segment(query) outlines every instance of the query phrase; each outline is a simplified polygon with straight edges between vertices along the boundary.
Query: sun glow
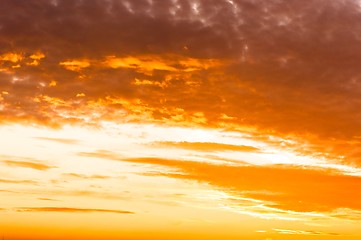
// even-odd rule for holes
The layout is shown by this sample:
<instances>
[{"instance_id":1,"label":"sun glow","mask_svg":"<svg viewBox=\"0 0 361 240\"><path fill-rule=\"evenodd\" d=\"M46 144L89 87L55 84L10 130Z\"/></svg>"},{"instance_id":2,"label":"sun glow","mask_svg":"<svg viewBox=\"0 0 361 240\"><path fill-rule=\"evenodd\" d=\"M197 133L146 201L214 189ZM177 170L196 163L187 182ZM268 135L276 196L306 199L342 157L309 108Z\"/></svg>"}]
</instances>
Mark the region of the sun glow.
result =
<instances>
[{"instance_id":1,"label":"sun glow","mask_svg":"<svg viewBox=\"0 0 361 240\"><path fill-rule=\"evenodd\" d=\"M361 39L357 34L361 28L361 10L354 0L296 1L202 0L108 0L86 1L80 0L22 1L0 0L0 237L9 240L103 239L210 240L228 239L263 240L359 240L361 236L361 156L360 85Z\"/></svg>"},{"instance_id":2,"label":"sun glow","mask_svg":"<svg viewBox=\"0 0 361 240\"><path fill-rule=\"evenodd\" d=\"M187 225L197 226L204 221L194 219L205 210L210 214L206 221L215 224L225 224L232 219L237 218L267 221L271 220L284 221L306 221L312 223L315 217L327 225L334 217L334 212L299 212L270 206L272 200L248 196L276 196L284 193L270 192L255 192L250 195L247 191L230 191L201 182L197 184L182 180L183 177L173 179L166 177L175 174L187 174L181 164L195 163L208 164L222 168L222 166L241 167L245 164L270 165L278 164L296 166L301 159L304 167L331 167L326 165L315 165L314 159L284 153L278 153L265 143L247 139L245 134L234 132L176 127L166 127L150 124L116 124L105 122L97 128L66 126L59 130L18 125L9 125L0 127L0 134L10 136L7 140L2 142L1 169L1 181L3 196L2 205L11 216L18 216L18 225L27 222L26 216L17 215L29 212L40 220L32 226L46 225L47 218L61 211L65 219L69 219L64 214L72 215L87 211L96 213L99 219L120 218L130 218L123 215L121 210L136 214L130 217L137 220L133 227L139 227L147 221L143 211L157 211L156 215L168 218L171 225L171 215L178 211L180 221L185 221ZM131 161L143 158L169 159L169 155L181 165L154 164L149 161ZM91 225L98 221L88 219L87 214L78 217L85 225L86 221ZM173 147L165 147L158 143L176 143ZM183 211L187 212L186 220L181 220ZM158 188L158 183L161 179L163 188ZM230 149L230 143L239 147ZM20 191L23 197L17 198ZM239 146L249 146L253 148L244 148ZM335 169L342 170L341 165ZM160 199L152 196L162 196ZM13 231L13 237L18 235ZM19 146L23 151L18 152ZM44 204L48 207L53 208L43 208ZM165 210L172 207L172 211ZM350 214L357 216L356 212ZM64 227L70 226L68 222ZM162 227L155 225L156 229ZM106 205L106 209L101 208Z\"/></svg>"}]
</instances>

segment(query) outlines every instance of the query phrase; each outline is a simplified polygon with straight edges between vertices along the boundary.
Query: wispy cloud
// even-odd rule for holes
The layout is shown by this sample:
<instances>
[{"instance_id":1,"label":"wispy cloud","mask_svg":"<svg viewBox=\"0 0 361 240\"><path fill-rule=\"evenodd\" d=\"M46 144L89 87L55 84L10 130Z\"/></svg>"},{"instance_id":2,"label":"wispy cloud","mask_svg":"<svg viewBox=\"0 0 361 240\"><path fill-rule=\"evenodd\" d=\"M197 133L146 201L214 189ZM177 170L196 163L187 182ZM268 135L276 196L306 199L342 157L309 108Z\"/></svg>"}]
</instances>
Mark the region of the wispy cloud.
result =
<instances>
[{"instance_id":1,"label":"wispy cloud","mask_svg":"<svg viewBox=\"0 0 361 240\"><path fill-rule=\"evenodd\" d=\"M47 141L51 141L64 144L69 144L73 145L74 144L78 144L80 141L76 139L72 139L60 138L55 138L39 137L35 137L35 139L43 140Z\"/></svg>"},{"instance_id":2,"label":"wispy cloud","mask_svg":"<svg viewBox=\"0 0 361 240\"><path fill-rule=\"evenodd\" d=\"M108 213L127 214L135 214L135 212L129 211L120 210L102 209L98 209L78 208L58 207L18 207L20 208L16 208L13 210L20 212L54 212L73 213L96 213L94 212L103 213Z\"/></svg>"},{"instance_id":3,"label":"wispy cloud","mask_svg":"<svg viewBox=\"0 0 361 240\"><path fill-rule=\"evenodd\" d=\"M38 182L33 180L23 180L7 179L0 179L0 183L18 184L31 184L35 185L39 183Z\"/></svg>"},{"instance_id":4,"label":"wispy cloud","mask_svg":"<svg viewBox=\"0 0 361 240\"><path fill-rule=\"evenodd\" d=\"M17 161L13 161L7 160L9 161L3 161L6 165L10 166L19 167L29 168L39 170L47 170L55 167L53 166L48 165L41 163L31 162Z\"/></svg>"},{"instance_id":5,"label":"wispy cloud","mask_svg":"<svg viewBox=\"0 0 361 240\"><path fill-rule=\"evenodd\" d=\"M77 153L78 156L87 157L98 158L112 160L118 161L122 161L126 158L118 154L111 151L105 150L98 150L94 152L81 152Z\"/></svg>"},{"instance_id":6,"label":"wispy cloud","mask_svg":"<svg viewBox=\"0 0 361 240\"><path fill-rule=\"evenodd\" d=\"M18 167L29 168L42 171L47 170L53 168L55 168L55 166L49 165L37 159L26 157L12 156L4 155L0 155L0 161L8 166L14 167Z\"/></svg>"},{"instance_id":7,"label":"wispy cloud","mask_svg":"<svg viewBox=\"0 0 361 240\"><path fill-rule=\"evenodd\" d=\"M293 235L310 235L327 236L340 236L343 234L333 233L317 231L298 230L284 229L272 229L275 231L280 234Z\"/></svg>"},{"instance_id":8,"label":"wispy cloud","mask_svg":"<svg viewBox=\"0 0 361 240\"><path fill-rule=\"evenodd\" d=\"M61 174L65 177L75 178L86 179L106 179L111 178L111 176L97 175L89 175L74 173L63 173L65 174Z\"/></svg>"},{"instance_id":9,"label":"wispy cloud","mask_svg":"<svg viewBox=\"0 0 361 240\"><path fill-rule=\"evenodd\" d=\"M38 200L47 201L58 201L60 200L49 198L38 198Z\"/></svg>"},{"instance_id":10,"label":"wispy cloud","mask_svg":"<svg viewBox=\"0 0 361 240\"><path fill-rule=\"evenodd\" d=\"M361 210L356 211L352 209L348 208L339 208L332 212L331 215L333 217L350 220L354 220L359 221L361 220Z\"/></svg>"},{"instance_id":11,"label":"wispy cloud","mask_svg":"<svg viewBox=\"0 0 361 240\"><path fill-rule=\"evenodd\" d=\"M163 147L172 147L190 150L199 151L211 152L216 151L231 151L250 152L260 152L260 149L256 148L257 147L242 145L236 145L220 143L210 142L177 142L165 141L163 142L155 142L151 144L152 146Z\"/></svg>"},{"instance_id":12,"label":"wispy cloud","mask_svg":"<svg viewBox=\"0 0 361 240\"><path fill-rule=\"evenodd\" d=\"M268 206L288 210L305 212L310 211L329 212L341 208L348 208L356 210L361 210L361 204L353 200L361 197L360 193L358 189L361 184L361 178L352 176L343 175L336 171L326 170L318 168L316 169L285 165L267 166L242 166L219 165L202 162L176 160L153 158L133 158L124 160L126 161L143 164L152 164L164 166L172 168L173 170L161 172L153 172L152 174L184 179L188 179L206 182L231 192L235 190L242 196L263 200L269 202ZM341 198L325 198L325 196L344 196ZM179 169L178 173L174 173L174 168Z\"/></svg>"},{"instance_id":13,"label":"wispy cloud","mask_svg":"<svg viewBox=\"0 0 361 240\"><path fill-rule=\"evenodd\" d=\"M113 189L110 191L105 189L101 186L90 186L86 188L78 190L74 190L66 189L64 190L56 188L52 189L34 189L24 190L21 192L15 192L19 193L40 196L48 196L42 198L42 200L53 199L57 199L61 200L63 196L64 197L73 197L88 198L88 199L92 198L103 199L122 200L131 201L132 197L130 193L126 191L119 190L119 189L115 190Z\"/></svg>"},{"instance_id":14,"label":"wispy cloud","mask_svg":"<svg viewBox=\"0 0 361 240\"><path fill-rule=\"evenodd\" d=\"M5 193L16 193L14 194L20 193L15 191L9 190L0 189L0 192Z\"/></svg>"},{"instance_id":15,"label":"wispy cloud","mask_svg":"<svg viewBox=\"0 0 361 240\"><path fill-rule=\"evenodd\" d=\"M165 169L142 174L149 176L167 176L173 178L194 180L208 183L229 192L237 193L241 196L261 200L267 202L266 207L279 208L279 209L303 212L313 211L326 212L330 213L336 209L345 208L353 209L353 212L361 209L361 204L353 199L361 198L361 193L357 190L361 184L361 177L344 175L340 172L335 170L329 169L296 166L290 165L278 165L266 166L215 164L207 162L188 161L173 159L151 158L147 157L141 158L126 158L121 156L114 152L102 150L93 152L85 152L79 153L80 156L101 158L110 160L123 161L142 164L149 164L169 167L169 170ZM344 196L341 198L327 198L324 196Z\"/></svg>"}]
</instances>

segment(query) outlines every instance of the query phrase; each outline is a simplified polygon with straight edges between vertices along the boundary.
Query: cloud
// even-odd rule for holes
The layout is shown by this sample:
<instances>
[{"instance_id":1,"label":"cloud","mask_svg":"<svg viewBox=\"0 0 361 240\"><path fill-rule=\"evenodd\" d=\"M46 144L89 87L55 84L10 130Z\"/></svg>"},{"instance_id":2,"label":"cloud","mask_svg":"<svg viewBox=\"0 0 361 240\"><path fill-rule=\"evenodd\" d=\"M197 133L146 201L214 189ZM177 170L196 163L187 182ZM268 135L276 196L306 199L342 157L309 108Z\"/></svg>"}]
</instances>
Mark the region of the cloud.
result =
<instances>
[{"instance_id":1,"label":"cloud","mask_svg":"<svg viewBox=\"0 0 361 240\"><path fill-rule=\"evenodd\" d=\"M90 66L90 63L88 61L84 60L70 60L72 61L68 61L60 62L59 65L63 66L65 69L73 71L79 71L84 68L86 68Z\"/></svg>"},{"instance_id":2,"label":"cloud","mask_svg":"<svg viewBox=\"0 0 361 240\"><path fill-rule=\"evenodd\" d=\"M0 192L9 193L19 193L19 192L8 190L6 190L0 189Z\"/></svg>"},{"instance_id":3,"label":"cloud","mask_svg":"<svg viewBox=\"0 0 361 240\"><path fill-rule=\"evenodd\" d=\"M120 58L113 56L107 56L105 61L102 63L106 66L113 68L126 68L135 69L139 73L143 73L151 76L155 71L176 72L180 73L185 72L190 72L202 70L221 65L220 61L216 59L205 59L191 58L179 55L160 56L154 55L144 56L139 56L135 57L131 56Z\"/></svg>"},{"instance_id":4,"label":"cloud","mask_svg":"<svg viewBox=\"0 0 361 240\"><path fill-rule=\"evenodd\" d=\"M45 164L32 162L17 161L13 161L7 160L9 161L3 161L6 165L11 166L19 167L30 168L38 170L47 170L55 167L51 166Z\"/></svg>"},{"instance_id":5,"label":"cloud","mask_svg":"<svg viewBox=\"0 0 361 240\"><path fill-rule=\"evenodd\" d=\"M18 184L29 184L36 185L37 183L36 181L30 180L21 180L5 179L0 179L0 183Z\"/></svg>"},{"instance_id":6,"label":"cloud","mask_svg":"<svg viewBox=\"0 0 361 240\"><path fill-rule=\"evenodd\" d=\"M166 141L164 142L155 142L151 144L152 146L165 147L172 147L185 149L189 150L202 151L208 152L219 151L231 151L250 152L258 152L261 150L257 148L252 146L240 145L225 144L221 143L207 142L172 142Z\"/></svg>"},{"instance_id":7,"label":"cloud","mask_svg":"<svg viewBox=\"0 0 361 240\"><path fill-rule=\"evenodd\" d=\"M335 233L331 233L316 231L308 231L300 230L282 229L272 229L275 231L280 234L293 235L306 235L329 236L341 236L342 234Z\"/></svg>"},{"instance_id":8,"label":"cloud","mask_svg":"<svg viewBox=\"0 0 361 240\"><path fill-rule=\"evenodd\" d=\"M119 161L123 161L142 164L148 164L168 167L169 169L160 170L144 174L148 176L165 176L178 179L193 180L209 184L218 189L227 192L231 195L235 195L236 200L239 196L254 199L265 201L265 205L259 209L260 213L264 212L276 211L273 209L281 209L280 215L286 211L305 212L319 212L326 213L335 217L340 216L340 218L348 215L339 209L351 209L348 219L360 218L356 211L361 211L361 206L358 202L353 200L361 197L360 193L358 189L361 185L361 178L357 176L342 175L344 174L337 170L311 167L287 165L255 166L257 165L232 165L206 162L188 161L173 159L151 158L147 157L141 158L127 158L110 151L103 150L99 150L94 152L84 152L78 153L79 156L90 157ZM337 199L333 196L343 196Z\"/></svg>"},{"instance_id":9,"label":"cloud","mask_svg":"<svg viewBox=\"0 0 361 240\"><path fill-rule=\"evenodd\" d=\"M77 153L78 156L87 157L98 158L111 160L122 161L126 158L119 155L118 154L111 151L105 150L98 150L95 152L81 152Z\"/></svg>"},{"instance_id":10,"label":"cloud","mask_svg":"<svg viewBox=\"0 0 361 240\"><path fill-rule=\"evenodd\" d=\"M13 167L18 167L29 168L41 171L43 171L56 167L43 163L45 162L40 161L36 159L24 157L10 156L4 155L0 155L0 161L8 166Z\"/></svg>"},{"instance_id":11,"label":"cloud","mask_svg":"<svg viewBox=\"0 0 361 240\"><path fill-rule=\"evenodd\" d=\"M56 207L55 207L19 207L21 208L16 208L13 210L20 212L54 212L73 213L97 213L95 212L102 213L108 213L127 214L135 214L134 212L121 210L100 209L96 209L78 208Z\"/></svg>"},{"instance_id":12,"label":"cloud","mask_svg":"<svg viewBox=\"0 0 361 240\"><path fill-rule=\"evenodd\" d=\"M135 158L124 160L126 161L143 164L149 164L165 166L173 169L169 171L154 173L152 174L176 178L194 180L208 183L220 189L234 194L236 192L242 196L262 200L268 202L268 207L272 207L287 210L303 212L315 211L322 212L330 212L336 209L345 208L356 210L361 210L360 203L353 200L361 197L358 189L361 185L361 177L347 176L335 171L320 169L304 168L293 166L275 165L277 166L242 166L220 165L199 162L153 158ZM174 173L174 168L180 171ZM333 196L343 196L338 199Z\"/></svg>"},{"instance_id":13,"label":"cloud","mask_svg":"<svg viewBox=\"0 0 361 240\"><path fill-rule=\"evenodd\" d=\"M11 192L13 193L17 193L33 195L38 196L48 196L46 197L41 197L43 201L49 199L59 200L63 198L68 196L75 197L81 197L90 198L119 200L131 201L132 199L129 192L120 190L116 191L113 189L110 191L106 189L101 185L89 185L87 189L75 190L64 190L53 188L55 189L46 189L48 190L41 189L37 189L33 188L33 189L24 190L21 192ZM59 187L58 182L56 181L52 181L53 185Z\"/></svg>"},{"instance_id":14,"label":"cloud","mask_svg":"<svg viewBox=\"0 0 361 240\"><path fill-rule=\"evenodd\" d=\"M104 179L111 178L110 176L98 175L88 175L73 173L63 173L65 174L61 174L65 177L75 178L86 179Z\"/></svg>"},{"instance_id":15,"label":"cloud","mask_svg":"<svg viewBox=\"0 0 361 240\"><path fill-rule=\"evenodd\" d=\"M20 54L14 53L8 52L10 53L5 53L0 56L0 61L7 62L17 63L18 62L22 60L23 56Z\"/></svg>"},{"instance_id":16,"label":"cloud","mask_svg":"<svg viewBox=\"0 0 361 240\"><path fill-rule=\"evenodd\" d=\"M345 175L340 171L327 168L286 165L259 166L255 165L233 165L208 162L186 161L178 159L145 158L127 158L110 151L99 150L95 152L83 152L78 154L79 156L105 159L114 161L123 161L140 164L161 166L166 168L157 168L153 171L140 173L149 177L156 177L160 176L178 179L198 181L198 182L208 184L214 188L225 193L222 197L222 203L226 209L248 215L268 219L300 220L304 218L310 220L337 218L352 220L360 220L361 205L355 200L361 197L358 189L361 184L361 177ZM338 198L333 196L343 196Z\"/></svg>"},{"instance_id":17,"label":"cloud","mask_svg":"<svg viewBox=\"0 0 361 240\"><path fill-rule=\"evenodd\" d=\"M338 218L350 220L361 220L361 211L353 211L352 209L344 208L340 208L342 209L338 209L334 211L333 211L331 216Z\"/></svg>"},{"instance_id":18,"label":"cloud","mask_svg":"<svg viewBox=\"0 0 361 240\"><path fill-rule=\"evenodd\" d=\"M49 198L37 198L38 200L47 201L58 201L60 200Z\"/></svg>"},{"instance_id":19,"label":"cloud","mask_svg":"<svg viewBox=\"0 0 361 240\"><path fill-rule=\"evenodd\" d=\"M123 191L117 192L111 191L113 192L105 191L83 190L75 190L73 191L56 191L50 192L56 195L62 196L66 195L67 196L76 196L85 197L96 198L109 199L122 200L126 200L128 201L132 199L127 195L129 194Z\"/></svg>"},{"instance_id":20,"label":"cloud","mask_svg":"<svg viewBox=\"0 0 361 240\"><path fill-rule=\"evenodd\" d=\"M47 141L51 141L60 143L73 145L74 144L78 144L80 141L76 139L71 139L59 138L55 138L39 137L35 137L35 139L43 140Z\"/></svg>"},{"instance_id":21,"label":"cloud","mask_svg":"<svg viewBox=\"0 0 361 240\"><path fill-rule=\"evenodd\" d=\"M361 158L360 87L359 63L361 59L361 40L358 36L361 25L360 7L357 1L351 0L329 2L310 0L305 4L297 1L277 0L254 2L246 0L223 1L215 0L198 0L196 8L191 0L177 1L107 1L97 0L87 3L81 0L52 2L44 0L30 1L20 5L12 1L3 2L0 12L0 87L2 92L0 96L0 115L1 123L11 122L34 123L56 127L66 124L97 124L100 120L149 122L195 126L224 128L232 130L253 129L256 135L269 135L287 138L292 137L301 142L307 142L311 146L302 153L317 151L332 159L338 159L350 164L361 165Z\"/></svg>"}]
</instances>

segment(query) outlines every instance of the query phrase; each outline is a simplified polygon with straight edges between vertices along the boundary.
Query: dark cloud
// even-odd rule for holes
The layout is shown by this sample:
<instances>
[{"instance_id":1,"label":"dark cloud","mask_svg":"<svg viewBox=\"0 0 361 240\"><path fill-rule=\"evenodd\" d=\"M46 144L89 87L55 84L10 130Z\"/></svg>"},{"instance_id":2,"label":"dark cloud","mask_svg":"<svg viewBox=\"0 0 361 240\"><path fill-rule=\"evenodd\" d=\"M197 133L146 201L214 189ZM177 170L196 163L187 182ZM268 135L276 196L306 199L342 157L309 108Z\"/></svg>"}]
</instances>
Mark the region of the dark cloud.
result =
<instances>
[{"instance_id":1,"label":"dark cloud","mask_svg":"<svg viewBox=\"0 0 361 240\"><path fill-rule=\"evenodd\" d=\"M212 127L223 127L235 129L241 126L248 126L257 129L258 134L270 134L284 137L291 136L311 142L321 152L335 153L335 157L345 156L344 162L360 165L361 128L359 111L361 46L360 41L361 20L360 5L356 0L335 1L313 0L305 2L298 1L202 0L196 2L188 0L172 1L168 0L134 1L97 0L89 2L77 0L49 1L1 0L0 19L0 117L2 122L17 121L45 124L56 127L65 123L96 122L100 118L110 120L127 118L133 121L154 121L164 123L189 123ZM109 59L117 59L117 64L110 64ZM211 61L219 64L207 65Z\"/></svg>"}]
</instances>

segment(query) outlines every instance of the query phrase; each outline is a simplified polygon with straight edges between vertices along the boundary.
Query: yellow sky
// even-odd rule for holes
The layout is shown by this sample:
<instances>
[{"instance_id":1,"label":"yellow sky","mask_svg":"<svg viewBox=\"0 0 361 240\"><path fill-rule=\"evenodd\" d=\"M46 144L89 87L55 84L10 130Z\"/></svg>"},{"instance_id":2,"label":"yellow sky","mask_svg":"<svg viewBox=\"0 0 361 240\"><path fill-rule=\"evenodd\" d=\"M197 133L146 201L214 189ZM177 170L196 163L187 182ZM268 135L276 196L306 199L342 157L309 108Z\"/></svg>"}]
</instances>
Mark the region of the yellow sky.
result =
<instances>
[{"instance_id":1,"label":"yellow sky","mask_svg":"<svg viewBox=\"0 0 361 240\"><path fill-rule=\"evenodd\" d=\"M14 125L3 125L0 129L2 140L1 168L2 216L1 221L2 231L11 239L37 238L52 239L64 237L75 238L93 238L118 239L124 237L135 239L154 238L167 239L171 236L186 238L217 239L221 237L234 238L265 239L269 237L276 239L294 238L305 236L314 240L326 235L328 239L358 239L360 230L359 223L360 215L357 189L360 183L360 169L327 163L323 160L297 155L248 138L246 134L218 130L163 126L150 124L114 124L104 121L101 126L94 128L67 126L57 130L30 126ZM339 195L348 199L338 199ZM316 181L325 181L319 185Z\"/></svg>"},{"instance_id":2,"label":"yellow sky","mask_svg":"<svg viewBox=\"0 0 361 240\"><path fill-rule=\"evenodd\" d=\"M361 100L360 70L361 54L359 32L361 20L361 4L355 0L264 1L236 0L96 0L92 1L70 0L49 0L26 1L0 0L0 235L8 240L93 239L180 239L314 240L325 239L355 240L361 238Z\"/></svg>"}]
</instances>

